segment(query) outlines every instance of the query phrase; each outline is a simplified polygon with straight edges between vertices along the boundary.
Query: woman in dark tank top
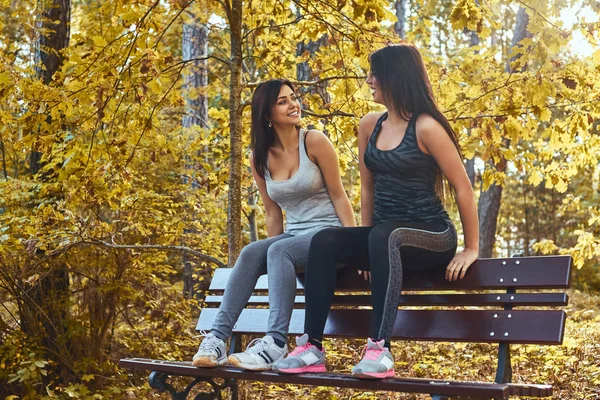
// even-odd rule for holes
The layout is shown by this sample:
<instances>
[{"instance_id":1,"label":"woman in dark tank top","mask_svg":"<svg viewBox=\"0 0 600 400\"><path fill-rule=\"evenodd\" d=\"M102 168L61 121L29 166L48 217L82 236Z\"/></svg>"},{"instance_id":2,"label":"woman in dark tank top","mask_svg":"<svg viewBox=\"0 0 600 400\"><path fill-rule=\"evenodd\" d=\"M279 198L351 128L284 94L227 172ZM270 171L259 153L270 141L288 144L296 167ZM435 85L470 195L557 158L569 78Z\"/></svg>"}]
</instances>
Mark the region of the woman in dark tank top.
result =
<instances>
[{"instance_id":1,"label":"woman in dark tank top","mask_svg":"<svg viewBox=\"0 0 600 400\"><path fill-rule=\"evenodd\" d=\"M372 280L373 325L372 337L368 339L363 358L352 370L355 376L366 378L382 378L394 376L394 360L389 350L391 336L397 312L404 271L425 270L432 274L444 274L447 280L461 279L477 257L479 237L477 212L472 188L464 168L456 134L436 104L421 55L412 44L386 46L370 56L371 70L367 82L372 89L373 99L387 108L386 112L369 114L362 118L359 127L359 155L361 182L361 203L362 227L348 228L328 228L316 234L311 241L305 284L306 306L305 334L297 339L298 347L285 359L276 363L273 370L288 373L322 370L325 359L321 341L336 284L336 262L359 266L365 270L357 272ZM457 239L456 232L444 207L446 201L456 201L463 226L465 249L456 253ZM445 189L444 180L448 181L452 189L450 194Z\"/></svg>"}]
</instances>

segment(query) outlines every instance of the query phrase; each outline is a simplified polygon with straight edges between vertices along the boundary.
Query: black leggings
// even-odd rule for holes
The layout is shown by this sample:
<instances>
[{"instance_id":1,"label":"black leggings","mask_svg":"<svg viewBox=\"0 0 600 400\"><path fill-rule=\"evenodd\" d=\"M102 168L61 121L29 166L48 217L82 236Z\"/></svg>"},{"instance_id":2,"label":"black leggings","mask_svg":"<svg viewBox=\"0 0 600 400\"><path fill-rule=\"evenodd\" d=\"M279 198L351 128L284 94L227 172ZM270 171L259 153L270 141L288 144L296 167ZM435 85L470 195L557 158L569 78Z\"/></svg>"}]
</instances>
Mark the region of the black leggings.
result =
<instances>
[{"instance_id":1,"label":"black leggings","mask_svg":"<svg viewBox=\"0 0 600 400\"><path fill-rule=\"evenodd\" d=\"M310 247L305 280L306 312L305 331L311 339L321 341L336 286L336 263L348 264L352 268L371 271L373 316L372 323L372 338L379 340L384 339L389 345L398 308L399 298L402 285L403 269L414 270L445 268L455 254L457 238L455 228L448 220L438 223L422 223L388 222L369 227L337 228L324 229L313 236Z\"/></svg>"}]
</instances>

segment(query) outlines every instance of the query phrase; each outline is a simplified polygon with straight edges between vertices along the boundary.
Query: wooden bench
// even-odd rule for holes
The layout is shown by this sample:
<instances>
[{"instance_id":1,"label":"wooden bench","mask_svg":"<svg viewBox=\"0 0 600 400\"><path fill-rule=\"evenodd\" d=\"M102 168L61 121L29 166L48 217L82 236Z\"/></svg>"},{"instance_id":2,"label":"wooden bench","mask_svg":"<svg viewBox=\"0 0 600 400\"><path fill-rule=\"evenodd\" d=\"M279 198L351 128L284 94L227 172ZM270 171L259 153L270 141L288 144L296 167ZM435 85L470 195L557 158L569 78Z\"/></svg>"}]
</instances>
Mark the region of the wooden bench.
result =
<instances>
[{"instance_id":1,"label":"wooden bench","mask_svg":"<svg viewBox=\"0 0 600 400\"><path fill-rule=\"evenodd\" d=\"M403 369L397 369L397 378L378 380L363 380L341 373L286 375L271 372L251 372L232 367L197 369L188 362L166 361L134 358L120 360L120 367L151 371L149 382L153 388L170 392L174 400L185 399L193 386L204 381L212 385L213 392L199 394L196 399L221 398L221 389L231 387L233 399L237 396L237 380L265 381L278 383L299 384L428 394L434 399L466 398L473 399L492 398L507 399L511 396L545 397L552 395L552 387L548 385L511 384L510 344L558 345L562 343L566 317L564 310L555 308L567 305L568 297L564 290L570 286L570 273L572 260L570 256L546 256L496 259L480 259L469 269L465 279L453 282L446 281L443 275L406 275L398 313L393 332L393 340L409 340L445 342L477 342L498 344L498 358L495 382L470 382L402 377ZM325 330L325 336L344 338L366 338L369 334L371 309L368 284L353 270L347 270L338 280L338 288ZM263 335L267 329L268 309L267 276L262 276L257 283L254 294L235 326L230 351L240 351L240 335ZM218 269L215 273L196 327L197 330L210 330L231 269ZM304 308L303 284L301 275L289 332L291 336L303 334ZM177 392L167 381L168 376L182 376L196 378L183 392ZM223 384L217 384L213 378L224 378Z\"/></svg>"}]
</instances>

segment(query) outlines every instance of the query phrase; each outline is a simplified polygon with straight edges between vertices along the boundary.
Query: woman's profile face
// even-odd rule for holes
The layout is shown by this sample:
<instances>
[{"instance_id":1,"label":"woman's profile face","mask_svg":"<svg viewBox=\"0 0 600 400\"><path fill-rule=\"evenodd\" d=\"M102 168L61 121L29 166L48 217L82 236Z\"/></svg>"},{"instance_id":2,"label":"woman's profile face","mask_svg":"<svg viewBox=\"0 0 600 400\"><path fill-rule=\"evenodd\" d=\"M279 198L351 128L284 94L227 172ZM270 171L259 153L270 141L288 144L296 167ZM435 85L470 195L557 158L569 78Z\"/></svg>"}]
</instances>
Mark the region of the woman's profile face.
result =
<instances>
[{"instance_id":1,"label":"woman's profile face","mask_svg":"<svg viewBox=\"0 0 600 400\"><path fill-rule=\"evenodd\" d=\"M301 121L301 110L300 103L296 96L295 92L287 85L283 85L274 106L272 107L270 115L272 124L281 126L292 125L299 125Z\"/></svg>"},{"instance_id":2,"label":"woman's profile face","mask_svg":"<svg viewBox=\"0 0 600 400\"><path fill-rule=\"evenodd\" d=\"M366 82L370 87L374 102L381 104L384 104L384 100L383 95L381 91L381 88L377 80L375 75L371 72L369 72Z\"/></svg>"}]
</instances>

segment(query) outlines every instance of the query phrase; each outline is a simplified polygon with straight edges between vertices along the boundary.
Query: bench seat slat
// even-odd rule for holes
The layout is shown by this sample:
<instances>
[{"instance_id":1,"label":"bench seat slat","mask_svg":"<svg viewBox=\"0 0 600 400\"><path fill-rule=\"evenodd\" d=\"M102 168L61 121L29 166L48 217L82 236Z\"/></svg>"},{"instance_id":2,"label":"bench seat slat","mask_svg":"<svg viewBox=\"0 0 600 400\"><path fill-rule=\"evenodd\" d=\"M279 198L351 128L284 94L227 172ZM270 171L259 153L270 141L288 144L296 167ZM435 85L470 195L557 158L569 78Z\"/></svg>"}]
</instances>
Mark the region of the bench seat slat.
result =
<instances>
[{"instance_id":1,"label":"bench seat slat","mask_svg":"<svg viewBox=\"0 0 600 400\"><path fill-rule=\"evenodd\" d=\"M297 375L283 375L268 371L264 372L246 371L232 367L206 368L195 368L188 362L168 361L135 358L120 360L120 367L148 371L158 371L177 376L200 377L217 377L246 380L294 384L303 384L361 389L394 391L445 395L450 396L470 396L474 398L497 398L508 399L510 394L514 396L526 394L532 396L544 397L552 395L552 387L548 385L499 384L480 382L454 381L416 378L406 378L400 377L381 380L367 380L355 378L347 374L333 373L309 373Z\"/></svg>"},{"instance_id":2,"label":"bench seat slat","mask_svg":"<svg viewBox=\"0 0 600 400\"><path fill-rule=\"evenodd\" d=\"M297 375L288 375L278 374L271 371L260 372L248 371L232 367L206 368L201 369L193 367L190 362L183 362L140 359L124 359L120 361L120 366L126 368L151 371L158 371L179 376L187 376L194 377L199 376L229 378L242 380L262 381L291 384L301 384L375 390L404 391L416 393L432 393L450 395L469 395L473 397L496 397L508 399L509 391L508 385L487 383L432 380L434 379L404 378L399 378L380 380L367 380L354 378L347 374L331 373L309 373ZM540 386L541 390L549 387Z\"/></svg>"},{"instance_id":3,"label":"bench seat slat","mask_svg":"<svg viewBox=\"0 0 600 400\"><path fill-rule=\"evenodd\" d=\"M401 295L399 305L402 306L492 306L503 307L504 305L521 306L564 306L568 304L568 296L564 293L519 293L515 294L439 294L417 295ZM371 306L371 299L370 295L335 295L333 301L333 305L346 306ZM268 295L256 295L249 298L248 305L254 306L266 306L269 304L268 299ZM208 295L204 302L207 306L218 307L222 301L223 295ZM295 305L299 307L304 306L305 302L305 296L295 296Z\"/></svg>"},{"instance_id":4,"label":"bench seat slat","mask_svg":"<svg viewBox=\"0 0 600 400\"><path fill-rule=\"evenodd\" d=\"M513 288L518 289L531 289L568 288L570 281L570 272L572 261L571 256L544 256L540 257L521 257L501 259L479 259L470 267L465 278L451 282L445 281L443 271L420 273L413 272L404 274L403 289L410 291L419 291L434 290L438 291L451 290L462 290L503 289ZM344 291L369 290L369 284L352 270L342 274L338 282L337 290ZM232 269L226 268L221 268L216 270L211 282L210 288L211 292L223 292ZM267 290L267 275L259 277L255 290ZM303 275L300 275L297 284L298 289L303 289Z\"/></svg>"},{"instance_id":5,"label":"bench seat slat","mask_svg":"<svg viewBox=\"0 0 600 400\"><path fill-rule=\"evenodd\" d=\"M561 310L514 310L510 311L500 310L400 310L397 315L393 333L393 340L411 340L454 341L492 343L553 344L562 344L566 314ZM361 309L332 309L329 314L324 334L333 337L361 337L365 338L369 336L371 310ZM262 334L266 332L269 313L269 309L244 309L233 330L234 333L247 334ZM202 311L196 327L197 330L210 330L218 309L205 307ZM289 331L290 335L301 335L304 330L304 310L293 310Z\"/></svg>"}]
</instances>

